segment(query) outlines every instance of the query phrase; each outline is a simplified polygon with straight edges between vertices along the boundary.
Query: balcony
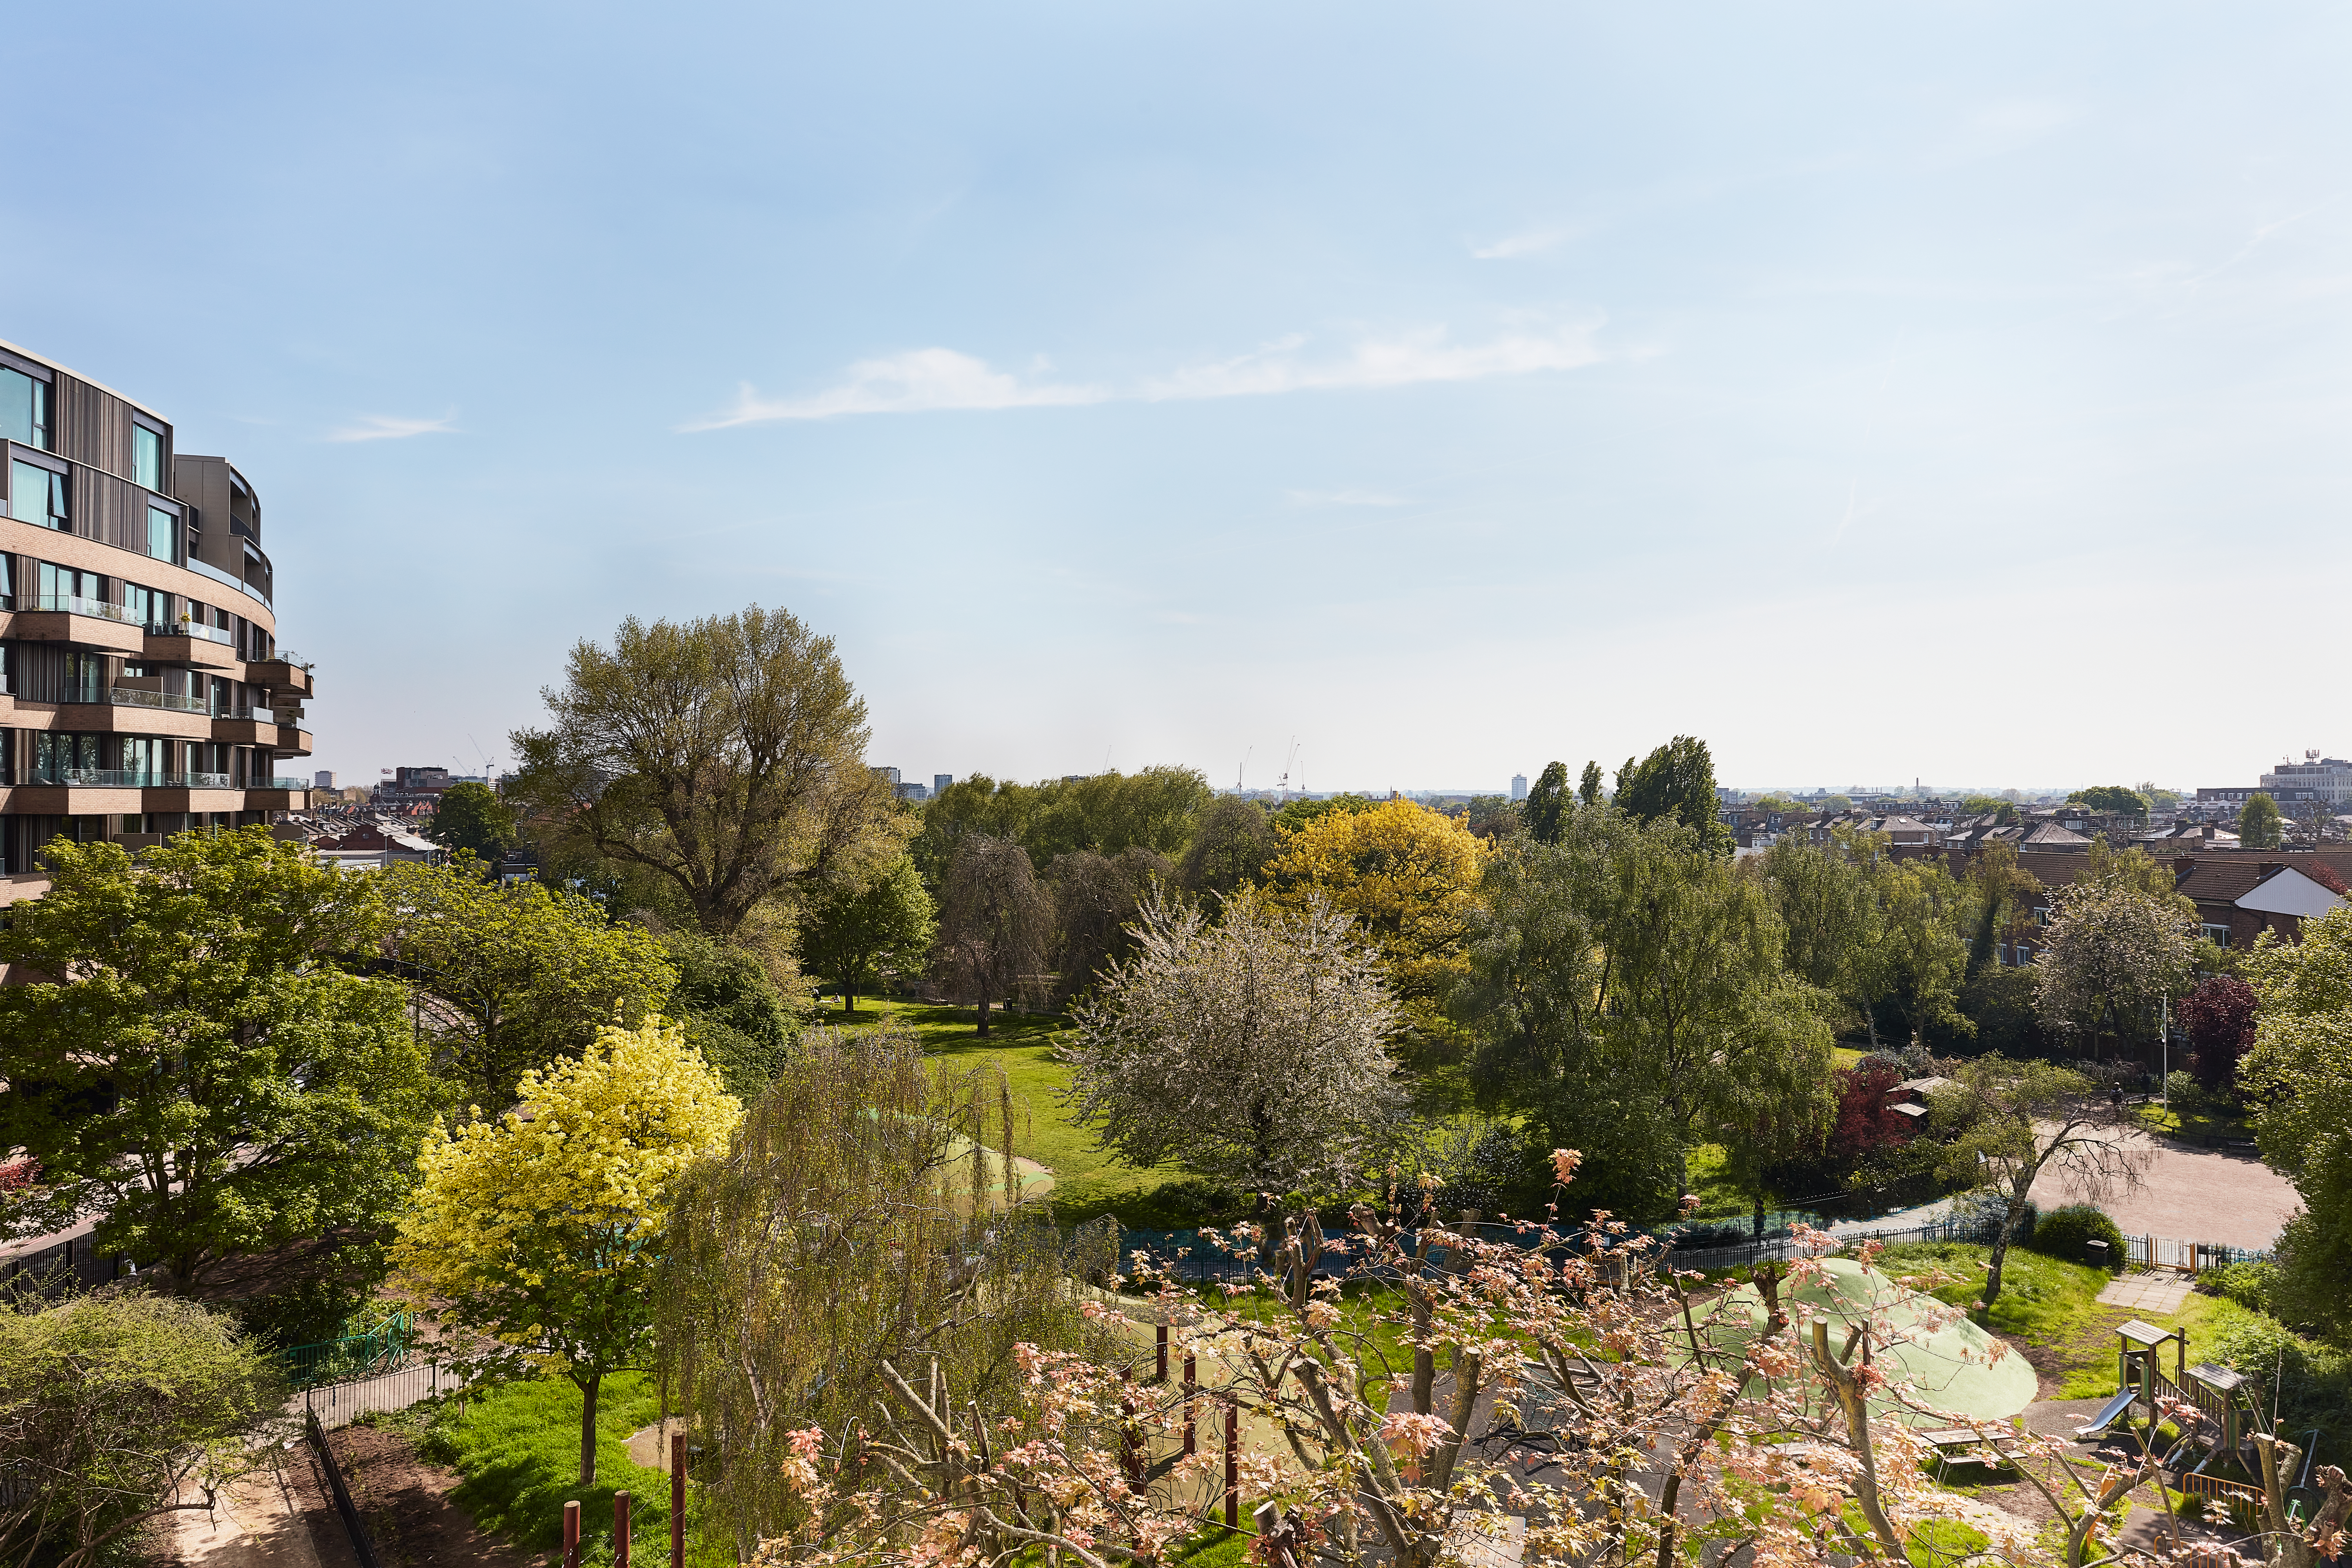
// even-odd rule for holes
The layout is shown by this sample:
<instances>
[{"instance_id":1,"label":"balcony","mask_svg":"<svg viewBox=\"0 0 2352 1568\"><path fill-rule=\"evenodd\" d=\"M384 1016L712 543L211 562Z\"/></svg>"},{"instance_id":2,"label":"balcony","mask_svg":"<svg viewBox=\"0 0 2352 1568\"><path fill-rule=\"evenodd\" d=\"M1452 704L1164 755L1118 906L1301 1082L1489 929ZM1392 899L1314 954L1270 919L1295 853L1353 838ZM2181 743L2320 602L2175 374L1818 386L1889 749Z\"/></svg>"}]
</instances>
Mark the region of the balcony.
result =
<instances>
[{"instance_id":1,"label":"balcony","mask_svg":"<svg viewBox=\"0 0 2352 1568\"><path fill-rule=\"evenodd\" d=\"M227 629L196 623L192 620L185 620L174 625L150 625L146 629L149 636L181 636L203 639L226 647L234 647L234 635Z\"/></svg>"},{"instance_id":2,"label":"balcony","mask_svg":"<svg viewBox=\"0 0 2352 1568\"><path fill-rule=\"evenodd\" d=\"M112 705L155 709L203 715L210 711L205 699L142 689L110 688L109 700Z\"/></svg>"},{"instance_id":3,"label":"balcony","mask_svg":"<svg viewBox=\"0 0 2352 1568\"><path fill-rule=\"evenodd\" d=\"M232 786L227 773L173 773L151 770L45 768L34 767L26 781L29 784L84 788L120 788L228 789Z\"/></svg>"},{"instance_id":4,"label":"balcony","mask_svg":"<svg viewBox=\"0 0 2352 1568\"><path fill-rule=\"evenodd\" d=\"M257 779L251 782L249 788L282 790L293 792L307 792L314 787L310 779L298 777L274 777L265 781Z\"/></svg>"}]
</instances>

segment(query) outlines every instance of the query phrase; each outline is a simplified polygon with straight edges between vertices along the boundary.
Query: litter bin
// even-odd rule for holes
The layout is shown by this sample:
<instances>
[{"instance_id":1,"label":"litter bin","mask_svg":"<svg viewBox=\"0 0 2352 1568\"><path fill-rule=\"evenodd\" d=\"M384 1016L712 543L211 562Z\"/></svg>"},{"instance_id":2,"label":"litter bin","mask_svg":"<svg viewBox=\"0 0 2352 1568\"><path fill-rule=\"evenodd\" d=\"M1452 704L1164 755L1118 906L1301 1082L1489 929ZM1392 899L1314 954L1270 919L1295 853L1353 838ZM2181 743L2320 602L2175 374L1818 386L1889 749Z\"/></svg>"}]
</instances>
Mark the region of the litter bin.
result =
<instances>
[{"instance_id":1,"label":"litter bin","mask_svg":"<svg viewBox=\"0 0 2352 1568\"><path fill-rule=\"evenodd\" d=\"M2087 1262L2104 1269L2110 1267L2110 1246L2105 1240L2094 1238L2085 1242Z\"/></svg>"}]
</instances>

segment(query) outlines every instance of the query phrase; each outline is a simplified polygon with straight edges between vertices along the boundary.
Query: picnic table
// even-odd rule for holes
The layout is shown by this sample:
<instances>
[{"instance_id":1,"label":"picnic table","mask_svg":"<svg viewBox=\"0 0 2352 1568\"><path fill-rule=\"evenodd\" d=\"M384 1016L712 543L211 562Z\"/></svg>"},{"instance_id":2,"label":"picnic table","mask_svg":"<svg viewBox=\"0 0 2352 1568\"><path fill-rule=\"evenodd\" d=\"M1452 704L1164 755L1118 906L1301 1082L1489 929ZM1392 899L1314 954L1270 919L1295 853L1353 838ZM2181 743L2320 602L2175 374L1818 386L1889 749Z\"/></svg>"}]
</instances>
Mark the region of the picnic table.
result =
<instances>
[{"instance_id":1,"label":"picnic table","mask_svg":"<svg viewBox=\"0 0 2352 1568\"><path fill-rule=\"evenodd\" d=\"M1972 1429L1955 1427L1927 1432L1920 1436L1937 1451L1936 1478L1940 1484L1951 1462L1982 1462L1991 1466L2011 1464L2024 1446L2021 1435L2013 1432L1987 1435Z\"/></svg>"}]
</instances>

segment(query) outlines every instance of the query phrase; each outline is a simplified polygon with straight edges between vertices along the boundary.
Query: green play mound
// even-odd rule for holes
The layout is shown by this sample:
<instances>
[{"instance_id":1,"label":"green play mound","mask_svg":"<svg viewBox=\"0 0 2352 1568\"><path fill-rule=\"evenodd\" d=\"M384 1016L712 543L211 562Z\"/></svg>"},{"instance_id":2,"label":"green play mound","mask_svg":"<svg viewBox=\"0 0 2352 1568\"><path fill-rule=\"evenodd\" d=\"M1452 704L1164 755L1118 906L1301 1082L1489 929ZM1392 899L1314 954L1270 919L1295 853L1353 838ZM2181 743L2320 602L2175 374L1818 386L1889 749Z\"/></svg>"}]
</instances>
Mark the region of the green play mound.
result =
<instances>
[{"instance_id":1,"label":"green play mound","mask_svg":"<svg viewBox=\"0 0 2352 1568\"><path fill-rule=\"evenodd\" d=\"M950 1134L948 1148L948 1184L958 1213L969 1213L973 1145L969 1138L961 1134ZM1050 1193L1056 1184L1051 1172L1034 1159L1015 1156L1014 1164L1021 1199L1031 1202ZM991 1213L1004 1208L1006 1187L1001 1155L992 1149L988 1156L984 1182L987 1192L986 1207Z\"/></svg>"},{"instance_id":2,"label":"green play mound","mask_svg":"<svg viewBox=\"0 0 2352 1568\"><path fill-rule=\"evenodd\" d=\"M1911 1382L1918 1400L1956 1415L1999 1420L2016 1415L2036 1397L2038 1384L2033 1368L2013 1349L1993 1360L1999 1343L1979 1326L1963 1318L1931 1331L1919 1327L1931 1310L1943 1310L1941 1303L1906 1289L1881 1271L1850 1259L1826 1259L1826 1277L1793 1289L1783 1284L1781 1300L1796 1317L1795 1303L1804 1303L1813 1315L1830 1317L1832 1349L1843 1347L1848 1325L1877 1305L1898 1331L1916 1338L1873 1353L1891 1381ZM1765 1310L1753 1285L1731 1290L1725 1302L1727 1315L1735 1321L1744 1312L1751 1331L1765 1322ZM1929 1418L1905 1412L1900 1417L1914 1425L1935 1425Z\"/></svg>"}]
</instances>

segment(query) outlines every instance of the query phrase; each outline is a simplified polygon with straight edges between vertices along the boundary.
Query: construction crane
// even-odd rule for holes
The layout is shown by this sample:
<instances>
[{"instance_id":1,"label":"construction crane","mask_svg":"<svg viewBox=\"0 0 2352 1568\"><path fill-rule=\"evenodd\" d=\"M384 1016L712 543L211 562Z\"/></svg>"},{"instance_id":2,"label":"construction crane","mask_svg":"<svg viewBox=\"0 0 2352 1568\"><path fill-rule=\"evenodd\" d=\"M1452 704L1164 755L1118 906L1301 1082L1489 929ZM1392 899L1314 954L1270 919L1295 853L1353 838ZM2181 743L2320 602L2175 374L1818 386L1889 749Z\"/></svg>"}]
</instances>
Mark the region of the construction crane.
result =
<instances>
[{"instance_id":1,"label":"construction crane","mask_svg":"<svg viewBox=\"0 0 2352 1568\"><path fill-rule=\"evenodd\" d=\"M1278 785L1278 800L1286 805L1288 790L1288 781L1297 756L1298 747L1294 735Z\"/></svg>"},{"instance_id":2,"label":"construction crane","mask_svg":"<svg viewBox=\"0 0 2352 1568\"><path fill-rule=\"evenodd\" d=\"M1236 793L1237 797L1242 795L1244 788L1243 781L1245 775L1246 762L1254 751L1254 745L1245 749L1244 758L1237 770Z\"/></svg>"}]
</instances>

